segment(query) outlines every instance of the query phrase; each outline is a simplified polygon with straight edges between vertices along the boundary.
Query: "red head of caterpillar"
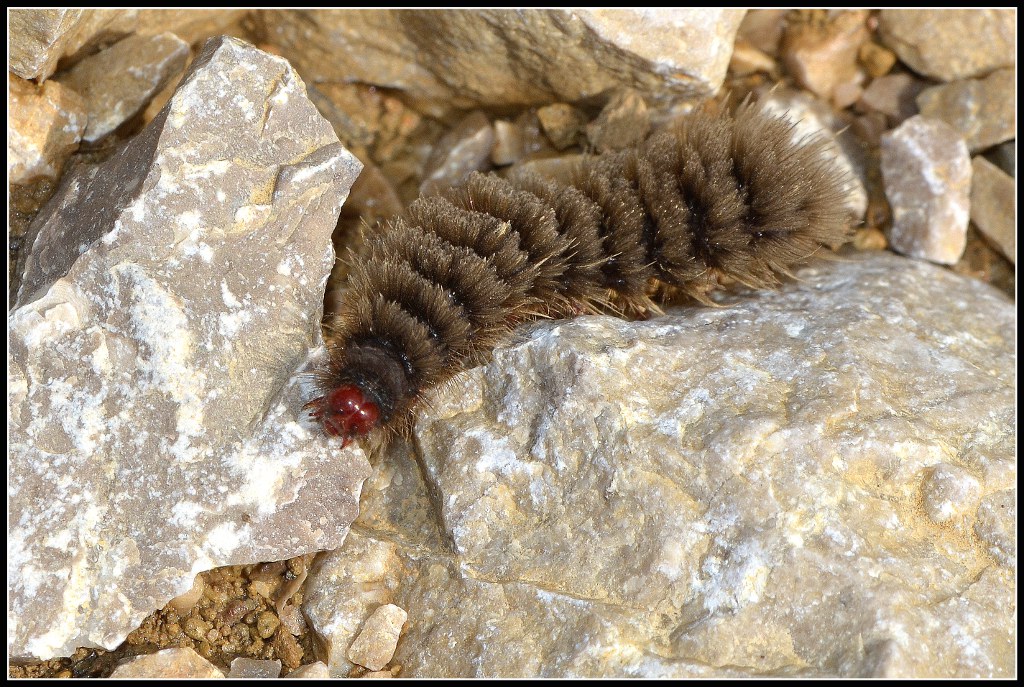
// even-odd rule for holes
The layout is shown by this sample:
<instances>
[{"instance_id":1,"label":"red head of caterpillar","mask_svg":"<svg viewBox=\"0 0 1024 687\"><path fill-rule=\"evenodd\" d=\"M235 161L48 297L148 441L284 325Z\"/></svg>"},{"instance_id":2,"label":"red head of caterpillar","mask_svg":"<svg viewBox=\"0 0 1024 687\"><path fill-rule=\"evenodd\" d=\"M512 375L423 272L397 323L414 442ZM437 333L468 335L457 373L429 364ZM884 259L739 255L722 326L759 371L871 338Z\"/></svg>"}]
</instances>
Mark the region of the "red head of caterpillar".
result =
<instances>
[{"instance_id":1,"label":"red head of caterpillar","mask_svg":"<svg viewBox=\"0 0 1024 687\"><path fill-rule=\"evenodd\" d=\"M335 389L327 394L309 401L304 407L311 410L312 417L321 423L325 434L330 437L339 436L343 437L343 448L353 437L366 435L379 424L380 412L378 405L367 397L358 386L348 384Z\"/></svg>"},{"instance_id":2,"label":"red head of caterpillar","mask_svg":"<svg viewBox=\"0 0 1024 687\"><path fill-rule=\"evenodd\" d=\"M329 436L341 436L345 443L376 428L399 430L408 427L426 391L486 359L490 350L520 323L539 316L558 317L601 311L642 314L658 311L654 296L678 292L707 302L707 292L726 280L766 288L824 246L836 247L849 238L849 218L845 207L844 176L836 167L823 138L794 143L793 125L745 102L734 115L696 112L632 149L586 159L569 185L524 174L507 179L474 173L463 186L416 200L404 215L367 240L365 255L351 266L349 286L332 327L334 344L326 361L314 372L319 395L306 405Z\"/></svg>"}]
</instances>

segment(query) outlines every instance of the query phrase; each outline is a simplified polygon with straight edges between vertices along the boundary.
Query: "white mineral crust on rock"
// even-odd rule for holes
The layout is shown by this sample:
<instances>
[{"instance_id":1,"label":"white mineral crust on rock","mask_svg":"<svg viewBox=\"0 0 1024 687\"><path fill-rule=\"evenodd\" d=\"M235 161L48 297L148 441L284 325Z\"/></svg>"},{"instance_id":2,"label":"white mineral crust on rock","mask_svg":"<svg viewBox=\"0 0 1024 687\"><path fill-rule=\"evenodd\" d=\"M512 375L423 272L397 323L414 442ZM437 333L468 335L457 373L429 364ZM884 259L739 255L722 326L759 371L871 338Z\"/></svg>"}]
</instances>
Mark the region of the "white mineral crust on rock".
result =
<instances>
[{"instance_id":1,"label":"white mineral crust on rock","mask_svg":"<svg viewBox=\"0 0 1024 687\"><path fill-rule=\"evenodd\" d=\"M394 603L409 614L393 662L411 677L530 676L777 676L1006 677L1016 672L1016 461L1015 306L991 286L888 253L819 262L777 292L727 295L721 308L682 308L641 323L596 316L534 325L497 350L491 363L460 376L451 388L432 397L418 421L413 448L397 447L377 458L350 538L310 570L305 605L312 628L330 639L332 673L346 669L339 656L377 605Z\"/></svg>"},{"instance_id":2,"label":"white mineral crust on rock","mask_svg":"<svg viewBox=\"0 0 1024 687\"><path fill-rule=\"evenodd\" d=\"M17 305L9 316L9 452L8 637L10 654L16 658L68 656L79 646L115 647L146 615L193 587L196 573L218 566L284 559L341 544L357 511L358 493L369 469L359 449L343 451L300 417L303 393L297 374L321 344L319 324L324 283L335 259L329 237L359 166L305 96L304 85L284 59L268 55L239 40L224 37L209 41L161 115L108 161L67 177L30 229L26 242L31 248Z\"/></svg>"}]
</instances>

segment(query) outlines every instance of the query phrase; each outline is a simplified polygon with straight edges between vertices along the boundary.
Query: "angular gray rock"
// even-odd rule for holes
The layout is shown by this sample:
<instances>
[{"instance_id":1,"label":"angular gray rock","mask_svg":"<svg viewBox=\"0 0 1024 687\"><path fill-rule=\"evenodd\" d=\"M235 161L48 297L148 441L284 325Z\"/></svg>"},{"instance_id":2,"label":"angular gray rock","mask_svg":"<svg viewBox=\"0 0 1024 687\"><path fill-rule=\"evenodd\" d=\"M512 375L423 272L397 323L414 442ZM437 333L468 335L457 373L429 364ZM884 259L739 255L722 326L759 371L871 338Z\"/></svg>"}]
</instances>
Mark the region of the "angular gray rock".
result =
<instances>
[{"instance_id":1,"label":"angular gray rock","mask_svg":"<svg viewBox=\"0 0 1024 687\"><path fill-rule=\"evenodd\" d=\"M892 211L892 225L889 232L890 243L894 250L906 255L944 264L955 264L964 253L968 225L971 182L971 161L965 141L952 127L940 120L917 115L881 137L880 163L885 193Z\"/></svg>"},{"instance_id":2,"label":"angular gray rock","mask_svg":"<svg viewBox=\"0 0 1024 687\"><path fill-rule=\"evenodd\" d=\"M58 76L59 82L85 97L89 121L82 139L93 142L101 138L141 111L148 101L173 78L180 76L189 55L189 45L172 33L164 33L154 36L133 35L78 63L66 73Z\"/></svg>"},{"instance_id":3,"label":"angular gray rock","mask_svg":"<svg viewBox=\"0 0 1024 687\"><path fill-rule=\"evenodd\" d=\"M306 607L312 626L345 648L370 612L383 603L405 608L409 620L393 660L411 677L530 676L779 676L1006 677L1015 674L1016 309L1001 292L926 263L877 252L866 260L854 255L805 269L781 291L727 296L721 309L683 308L642 323L597 316L534 325L431 401L417 425L413 452L397 447L380 457L364 488L360 516L344 546L321 559L309 575Z\"/></svg>"},{"instance_id":4,"label":"angular gray rock","mask_svg":"<svg viewBox=\"0 0 1024 687\"><path fill-rule=\"evenodd\" d=\"M14 658L66 656L79 646L115 647L149 613L192 588L196 573L218 566L282 559L340 545L356 512L359 489L370 468L359 450L341 451L301 418L302 378L295 375L321 343L319 323L324 284L335 258L330 239L339 210L360 167L306 98L304 86L287 62L233 38L211 39L158 119L104 163L68 176L34 222L23 286L9 320L9 651Z\"/></svg>"}]
</instances>

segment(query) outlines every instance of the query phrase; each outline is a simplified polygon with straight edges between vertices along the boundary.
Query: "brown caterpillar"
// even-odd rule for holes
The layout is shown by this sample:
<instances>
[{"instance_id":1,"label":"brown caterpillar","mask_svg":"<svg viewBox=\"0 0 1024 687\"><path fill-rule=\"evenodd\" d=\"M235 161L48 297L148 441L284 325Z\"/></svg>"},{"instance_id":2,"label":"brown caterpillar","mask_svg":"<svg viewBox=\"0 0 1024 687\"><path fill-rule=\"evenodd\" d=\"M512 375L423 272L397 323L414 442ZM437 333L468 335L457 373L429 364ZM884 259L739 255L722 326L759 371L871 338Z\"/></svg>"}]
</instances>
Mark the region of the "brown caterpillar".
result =
<instances>
[{"instance_id":1,"label":"brown caterpillar","mask_svg":"<svg viewBox=\"0 0 1024 687\"><path fill-rule=\"evenodd\" d=\"M758 106L744 102L734 116L694 113L633 149L587 159L568 186L527 174L507 179L474 173L463 186L415 201L406 213L368 241L366 258L351 267L349 288L334 326L338 341L325 364L313 374L319 394L305 405L329 436L343 436L343 445L377 427L400 430L408 426L424 391L483 361L494 345L518 324L535 317L562 317L605 310L642 315L659 311L654 297L677 291L708 303L706 293L726 278L753 287L771 287L796 264L825 246L837 247L849 238L848 216L844 207L843 178L829 159L823 139L793 143L793 124L764 113Z\"/></svg>"}]
</instances>

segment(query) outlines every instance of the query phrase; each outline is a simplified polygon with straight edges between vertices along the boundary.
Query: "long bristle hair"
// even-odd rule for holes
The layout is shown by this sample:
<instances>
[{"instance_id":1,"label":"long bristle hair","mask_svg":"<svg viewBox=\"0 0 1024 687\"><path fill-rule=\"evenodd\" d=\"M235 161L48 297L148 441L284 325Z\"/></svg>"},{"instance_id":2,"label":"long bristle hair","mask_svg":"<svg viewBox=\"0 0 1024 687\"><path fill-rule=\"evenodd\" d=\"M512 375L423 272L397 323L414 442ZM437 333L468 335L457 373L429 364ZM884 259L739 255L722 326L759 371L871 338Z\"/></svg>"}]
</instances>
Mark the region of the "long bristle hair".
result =
<instances>
[{"instance_id":1,"label":"long bristle hair","mask_svg":"<svg viewBox=\"0 0 1024 687\"><path fill-rule=\"evenodd\" d=\"M513 328L528 319L607 311L642 317L659 309L654 294L679 293L707 303L707 293L727 281L760 288L770 287L825 246L835 248L849 239L849 218L845 205L844 178L832 161L825 139L794 140L794 126L747 101L733 115L700 111L679 120L633 149L586 159L568 185L526 173L504 179L474 172L463 185L415 201L405 214L368 239L366 254L351 264L350 284L340 312L330 326L331 356L315 375L321 395L308 404L317 414L332 389L356 387L380 410L380 424L389 429L406 428L425 391L480 363Z\"/></svg>"}]
</instances>

